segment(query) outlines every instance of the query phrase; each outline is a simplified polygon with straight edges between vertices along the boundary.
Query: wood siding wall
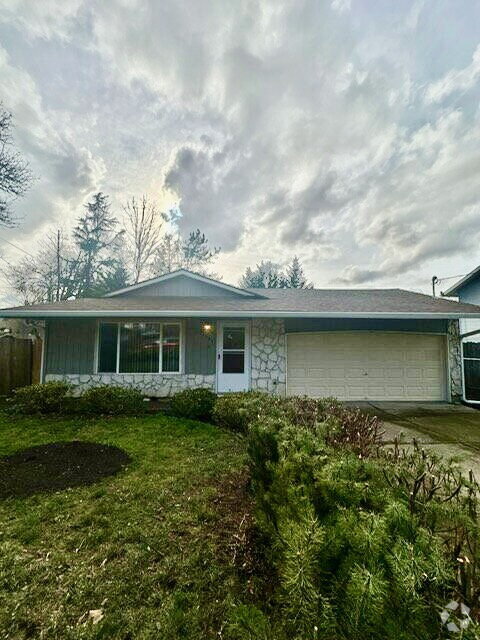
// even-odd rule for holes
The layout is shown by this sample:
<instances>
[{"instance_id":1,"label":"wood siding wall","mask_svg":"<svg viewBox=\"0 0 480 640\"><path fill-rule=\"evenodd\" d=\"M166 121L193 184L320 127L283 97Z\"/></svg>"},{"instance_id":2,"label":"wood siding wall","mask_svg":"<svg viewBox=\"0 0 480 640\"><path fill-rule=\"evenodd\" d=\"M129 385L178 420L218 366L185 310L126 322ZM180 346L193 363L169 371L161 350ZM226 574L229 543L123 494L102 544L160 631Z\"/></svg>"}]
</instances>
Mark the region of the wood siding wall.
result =
<instances>
[{"instance_id":1,"label":"wood siding wall","mask_svg":"<svg viewBox=\"0 0 480 640\"><path fill-rule=\"evenodd\" d=\"M183 276L180 276L166 281L146 286L139 289L121 294L116 297L136 297L165 296L194 297L224 297L241 299L240 294L228 291L217 286L206 283Z\"/></svg>"},{"instance_id":2,"label":"wood siding wall","mask_svg":"<svg viewBox=\"0 0 480 640\"><path fill-rule=\"evenodd\" d=\"M96 324L94 320L74 319L70 320L47 320L45 365L45 374L89 374L93 373L94 363L94 355L96 332Z\"/></svg>"},{"instance_id":3,"label":"wood siding wall","mask_svg":"<svg viewBox=\"0 0 480 640\"><path fill-rule=\"evenodd\" d=\"M214 374L216 370L216 332L206 335L202 332L201 327L204 322L208 322L216 328L216 323L212 323L212 320L189 319L186 323L185 367L186 373L195 374Z\"/></svg>"},{"instance_id":4,"label":"wood siding wall","mask_svg":"<svg viewBox=\"0 0 480 640\"><path fill-rule=\"evenodd\" d=\"M47 320L47 333L45 363L45 374L90 374L94 372L94 366L96 339L96 320L90 319L83 320ZM215 374L216 342L216 334L206 335L202 333L201 326L204 321L200 319L187 319L185 323L185 374Z\"/></svg>"}]
</instances>

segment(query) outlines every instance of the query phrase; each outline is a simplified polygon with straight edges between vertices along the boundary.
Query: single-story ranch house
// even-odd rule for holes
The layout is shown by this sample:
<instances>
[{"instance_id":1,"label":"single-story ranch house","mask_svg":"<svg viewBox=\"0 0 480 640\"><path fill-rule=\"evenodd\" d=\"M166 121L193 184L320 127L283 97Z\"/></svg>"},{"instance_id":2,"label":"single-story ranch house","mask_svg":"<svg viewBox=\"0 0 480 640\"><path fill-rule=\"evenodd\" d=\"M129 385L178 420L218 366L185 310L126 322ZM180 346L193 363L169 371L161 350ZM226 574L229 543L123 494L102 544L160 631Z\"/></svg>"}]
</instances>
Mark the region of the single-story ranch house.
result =
<instances>
[{"instance_id":1,"label":"single-story ranch house","mask_svg":"<svg viewBox=\"0 0 480 640\"><path fill-rule=\"evenodd\" d=\"M480 307L398 289L341 290L291 289L241 289L182 269L111 293L101 298L80 299L0 310L0 316L45 321L45 335L42 372L43 380L67 380L82 389L99 384L125 385L139 388L148 396L165 396L188 387L208 387L220 393L234 390L259 389L278 394L306 394L313 397L334 396L345 400L454 401L463 397L459 326L459 318L480 318Z\"/></svg>"}]
</instances>

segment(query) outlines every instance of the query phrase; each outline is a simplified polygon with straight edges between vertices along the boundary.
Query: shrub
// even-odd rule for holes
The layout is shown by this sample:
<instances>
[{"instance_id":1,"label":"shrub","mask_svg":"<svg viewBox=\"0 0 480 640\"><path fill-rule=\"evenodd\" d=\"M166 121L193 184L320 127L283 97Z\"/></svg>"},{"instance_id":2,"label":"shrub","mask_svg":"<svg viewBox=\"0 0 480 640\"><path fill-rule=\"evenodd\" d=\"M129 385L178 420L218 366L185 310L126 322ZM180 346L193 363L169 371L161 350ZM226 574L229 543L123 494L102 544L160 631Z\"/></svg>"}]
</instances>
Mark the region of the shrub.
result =
<instances>
[{"instance_id":1,"label":"shrub","mask_svg":"<svg viewBox=\"0 0 480 640\"><path fill-rule=\"evenodd\" d=\"M255 421L261 416L270 415L277 413L282 414L281 399L271 396L266 393L258 391L249 391L247 392L237 392L227 393L218 397L215 403L213 411L213 418L215 423L221 426L235 431L246 432L250 424Z\"/></svg>"},{"instance_id":2,"label":"shrub","mask_svg":"<svg viewBox=\"0 0 480 640\"><path fill-rule=\"evenodd\" d=\"M196 389L186 389L173 395L171 402L171 411L173 415L194 420L199 420L210 421L212 417L212 413L216 398L216 396L210 389L204 388L198 388Z\"/></svg>"},{"instance_id":3,"label":"shrub","mask_svg":"<svg viewBox=\"0 0 480 640\"><path fill-rule=\"evenodd\" d=\"M471 478L466 480L455 467L416 448L412 451L384 450L380 447L380 425L375 418L342 407L336 403L298 398L259 402L241 396L227 401L232 423L239 424L238 413L248 427L248 454L256 505L256 522L268 540L268 555L277 575L273 600L278 605L274 616L286 638L367 638L387 640L433 639L443 637L439 617L439 604L456 598L472 608L472 617L478 617L480 547L478 522L478 488Z\"/></svg>"},{"instance_id":4,"label":"shrub","mask_svg":"<svg viewBox=\"0 0 480 640\"><path fill-rule=\"evenodd\" d=\"M357 409L347 409L340 407L329 407L327 410L329 416L337 419L332 419L328 420L326 434L325 433L326 442L333 447L347 447L357 453L359 456L364 457L371 455L381 445L383 433L381 427L381 423L377 417L366 414Z\"/></svg>"},{"instance_id":5,"label":"shrub","mask_svg":"<svg viewBox=\"0 0 480 640\"><path fill-rule=\"evenodd\" d=\"M67 397L73 388L73 386L63 381L53 381L44 383L31 385L16 389L13 393L11 408L13 412L32 414L46 414L59 413L65 409Z\"/></svg>"},{"instance_id":6,"label":"shrub","mask_svg":"<svg viewBox=\"0 0 480 640\"><path fill-rule=\"evenodd\" d=\"M87 413L95 415L135 415L144 412L145 408L142 394L140 390L110 385L91 387L82 395L81 400L83 410Z\"/></svg>"}]
</instances>

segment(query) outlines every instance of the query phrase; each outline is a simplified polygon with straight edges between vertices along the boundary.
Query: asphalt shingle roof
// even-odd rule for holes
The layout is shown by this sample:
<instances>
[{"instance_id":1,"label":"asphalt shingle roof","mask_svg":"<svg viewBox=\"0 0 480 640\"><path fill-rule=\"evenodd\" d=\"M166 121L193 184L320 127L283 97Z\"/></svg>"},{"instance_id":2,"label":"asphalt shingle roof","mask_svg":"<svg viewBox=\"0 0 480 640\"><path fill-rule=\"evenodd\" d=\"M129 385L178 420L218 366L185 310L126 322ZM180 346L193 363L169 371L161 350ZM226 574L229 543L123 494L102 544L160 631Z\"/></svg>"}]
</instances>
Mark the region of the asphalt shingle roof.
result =
<instances>
[{"instance_id":1,"label":"asphalt shingle roof","mask_svg":"<svg viewBox=\"0 0 480 640\"><path fill-rule=\"evenodd\" d=\"M213 316L217 313L226 314L279 315L277 316L299 314L314 315L345 316L358 314L367 316L386 315L430 315L436 317L480 317L480 306L466 304L400 289L311 289L307 290L289 289L266 289L257 291L263 298L229 297L168 297L164 296L146 297L139 295L120 296L108 298L88 298L5 309L0 309L0 317L46 317L56 315L67 317L70 313L74 316L106 316L110 313L117 315L121 313L146 312L151 316L158 312L159 316L174 312L187 316L188 312Z\"/></svg>"}]
</instances>

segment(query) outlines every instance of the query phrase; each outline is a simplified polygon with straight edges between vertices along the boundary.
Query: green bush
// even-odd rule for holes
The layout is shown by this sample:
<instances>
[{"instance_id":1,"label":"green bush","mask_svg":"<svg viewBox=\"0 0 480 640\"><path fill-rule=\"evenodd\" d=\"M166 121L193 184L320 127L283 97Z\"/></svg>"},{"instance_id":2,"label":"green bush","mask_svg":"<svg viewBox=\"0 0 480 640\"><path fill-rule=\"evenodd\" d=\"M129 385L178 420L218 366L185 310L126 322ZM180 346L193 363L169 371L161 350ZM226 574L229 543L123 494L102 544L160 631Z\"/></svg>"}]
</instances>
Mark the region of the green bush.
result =
<instances>
[{"instance_id":1,"label":"green bush","mask_svg":"<svg viewBox=\"0 0 480 640\"><path fill-rule=\"evenodd\" d=\"M140 390L110 385L91 387L81 396L81 408L87 413L94 415L136 415L145 412L145 405L142 394Z\"/></svg>"},{"instance_id":2,"label":"green bush","mask_svg":"<svg viewBox=\"0 0 480 640\"><path fill-rule=\"evenodd\" d=\"M470 479L465 479L453 464L434 457L417 448L412 451L384 450L379 446L379 421L329 402L296 398L273 402L269 410L263 403L255 421L250 420L247 435L249 462L256 505L256 523L268 541L267 554L277 576L274 599L275 637L332 639L426 640L445 637L439 618L439 607L454 598L476 609L480 590L479 567L478 486Z\"/></svg>"},{"instance_id":3,"label":"green bush","mask_svg":"<svg viewBox=\"0 0 480 640\"><path fill-rule=\"evenodd\" d=\"M246 432L251 424L256 421L261 417L280 416L284 416L283 399L258 391L250 391L246 392L233 392L224 394L218 397L215 403L213 411L213 419L215 423L221 426L235 431Z\"/></svg>"},{"instance_id":4,"label":"green bush","mask_svg":"<svg viewBox=\"0 0 480 640\"><path fill-rule=\"evenodd\" d=\"M74 386L62 381L52 381L46 383L31 385L16 389L13 393L10 407L13 412L29 414L44 414L61 413L65 408L68 397Z\"/></svg>"},{"instance_id":5,"label":"green bush","mask_svg":"<svg viewBox=\"0 0 480 640\"><path fill-rule=\"evenodd\" d=\"M211 421L212 413L216 398L214 392L206 388L198 388L196 389L186 389L173 395L171 399L171 411L174 416L195 420Z\"/></svg>"}]
</instances>

